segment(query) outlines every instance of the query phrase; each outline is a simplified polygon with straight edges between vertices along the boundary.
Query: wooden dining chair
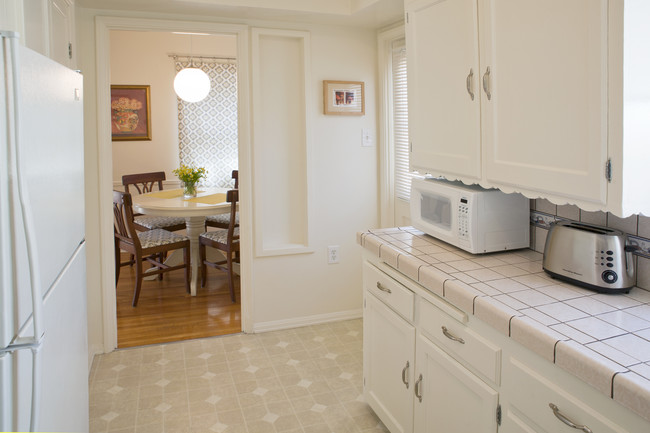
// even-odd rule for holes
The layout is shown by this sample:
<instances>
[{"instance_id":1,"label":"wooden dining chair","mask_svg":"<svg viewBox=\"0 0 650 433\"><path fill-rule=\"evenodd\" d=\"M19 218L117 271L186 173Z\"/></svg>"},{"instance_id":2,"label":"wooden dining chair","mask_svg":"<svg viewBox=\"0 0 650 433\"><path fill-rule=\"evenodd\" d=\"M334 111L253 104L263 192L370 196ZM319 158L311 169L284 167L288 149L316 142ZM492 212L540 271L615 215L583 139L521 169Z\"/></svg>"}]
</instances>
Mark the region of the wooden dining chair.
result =
<instances>
[{"instance_id":1,"label":"wooden dining chair","mask_svg":"<svg viewBox=\"0 0 650 433\"><path fill-rule=\"evenodd\" d=\"M185 283L187 292L190 293L190 272L191 266L189 237L161 229L154 229L146 231L139 231L135 228L131 194L119 191L113 191L114 228L115 236L115 250L116 284L119 278L121 264L120 255L120 249L133 255L136 273L136 279L132 306L137 306L143 279L145 275L144 262L152 264L155 270L146 269L146 275L157 275L176 270L185 269ZM165 252L183 248L183 264L175 266L169 266L163 263Z\"/></svg>"},{"instance_id":2,"label":"wooden dining chair","mask_svg":"<svg viewBox=\"0 0 650 433\"><path fill-rule=\"evenodd\" d=\"M221 270L227 273L230 293L233 304L235 300L233 269L233 263L239 263L240 253L239 227L235 223L237 210L238 194L238 190L234 189L227 192L226 196L227 202L231 203L229 215L230 221L227 229L219 229L205 232L199 236L199 246L201 265L201 287L205 286L206 280L207 266ZM215 248L223 252L225 256L224 260L213 262L207 260L207 247Z\"/></svg>"},{"instance_id":3,"label":"wooden dining chair","mask_svg":"<svg viewBox=\"0 0 650 433\"><path fill-rule=\"evenodd\" d=\"M230 219L230 214L219 214L217 215L211 215L206 217L205 224L206 232L209 226L210 227L226 229L229 227ZM234 180L234 189L238 189L238 170L233 170L231 175ZM235 216L235 225L239 227L239 213L237 212Z\"/></svg>"},{"instance_id":4,"label":"wooden dining chair","mask_svg":"<svg viewBox=\"0 0 650 433\"><path fill-rule=\"evenodd\" d=\"M156 184L158 190L163 190L163 182L166 178L165 171L158 172L142 173L122 175L122 183L127 193L132 193L130 188L134 188L138 193L142 194L155 191ZM186 226L184 218L174 217L168 217L149 215L137 214L136 212L134 223L137 230L144 231L154 229L162 229L172 231L183 230Z\"/></svg>"}]
</instances>

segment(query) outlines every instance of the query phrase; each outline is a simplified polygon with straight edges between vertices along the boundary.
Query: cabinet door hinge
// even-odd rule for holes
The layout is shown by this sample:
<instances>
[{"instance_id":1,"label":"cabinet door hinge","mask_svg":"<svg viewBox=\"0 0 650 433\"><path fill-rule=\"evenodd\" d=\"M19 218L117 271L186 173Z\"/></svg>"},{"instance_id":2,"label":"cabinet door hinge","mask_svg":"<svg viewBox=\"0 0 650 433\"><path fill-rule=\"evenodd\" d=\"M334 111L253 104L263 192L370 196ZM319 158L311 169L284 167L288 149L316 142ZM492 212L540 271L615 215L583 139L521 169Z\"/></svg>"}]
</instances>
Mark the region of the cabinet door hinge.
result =
<instances>
[{"instance_id":1,"label":"cabinet door hinge","mask_svg":"<svg viewBox=\"0 0 650 433\"><path fill-rule=\"evenodd\" d=\"M69 43L68 46L68 52L69 58L71 61L73 52L72 49L72 43Z\"/></svg>"},{"instance_id":2,"label":"cabinet door hinge","mask_svg":"<svg viewBox=\"0 0 650 433\"><path fill-rule=\"evenodd\" d=\"M611 183L612 181L612 163L611 158L608 158L606 162L605 173L607 181Z\"/></svg>"},{"instance_id":3,"label":"cabinet door hinge","mask_svg":"<svg viewBox=\"0 0 650 433\"><path fill-rule=\"evenodd\" d=\"M499 404L497 405L496 414L496 419L497 423L499 426L501 425L502 413L501 405Z\"/></svg>"},{"instance_id":4,"label":"cabinet door hinge","mask_svg":"<svg viewBox=\"0 0 650 433\"><path fill-rule=\"evenodd\" d=\"M406 13L406 22L408 25L409 21L409 15L410 14Z\"/></svg>"}]
</instances>

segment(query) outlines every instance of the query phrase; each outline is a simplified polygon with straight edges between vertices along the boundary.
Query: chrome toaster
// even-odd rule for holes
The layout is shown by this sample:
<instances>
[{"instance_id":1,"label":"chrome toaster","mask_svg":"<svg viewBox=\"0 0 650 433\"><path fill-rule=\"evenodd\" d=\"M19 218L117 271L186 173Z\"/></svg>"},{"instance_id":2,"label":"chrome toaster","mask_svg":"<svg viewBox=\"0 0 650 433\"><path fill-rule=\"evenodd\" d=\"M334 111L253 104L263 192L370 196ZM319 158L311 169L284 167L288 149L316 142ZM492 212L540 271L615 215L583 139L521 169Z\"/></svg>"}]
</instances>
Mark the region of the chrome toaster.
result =
<instances>
[{"instance_id":1,"label":"chrome toaster","mask_svg":"<svg viewBox=\"0 0 650 433\"><path fill-rule=\"evenodd\" d=\"M552 276L602 293L628 293L630 289L635 283L634 262L626 234L618 230L574 221L553 222L546 240L543 258L543 270Z\"/></svg>"}]
</instances>

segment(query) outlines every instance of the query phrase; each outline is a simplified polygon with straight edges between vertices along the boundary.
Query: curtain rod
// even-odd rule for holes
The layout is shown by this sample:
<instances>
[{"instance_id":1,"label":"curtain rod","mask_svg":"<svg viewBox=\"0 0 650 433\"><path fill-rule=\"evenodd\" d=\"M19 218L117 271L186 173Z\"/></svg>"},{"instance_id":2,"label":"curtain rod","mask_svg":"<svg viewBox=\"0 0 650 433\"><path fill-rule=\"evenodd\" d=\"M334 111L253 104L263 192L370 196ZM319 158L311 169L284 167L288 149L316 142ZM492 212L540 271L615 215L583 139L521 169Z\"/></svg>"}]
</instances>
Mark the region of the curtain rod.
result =
<instances>
[{"instance_id":1,"label":"curtain rod","mask_svg":"<svg viewBox=\"0 0 650 433\"><path fill-rule=\"evenodd\" d=\"M168 54L168 57L174 58L175 60L179 58L194 59L205 60L203 59L212 60L237 60L237 58L235 57L229 57L211 56L197 55L175 54Z\"/></svg>"}]
</instances>

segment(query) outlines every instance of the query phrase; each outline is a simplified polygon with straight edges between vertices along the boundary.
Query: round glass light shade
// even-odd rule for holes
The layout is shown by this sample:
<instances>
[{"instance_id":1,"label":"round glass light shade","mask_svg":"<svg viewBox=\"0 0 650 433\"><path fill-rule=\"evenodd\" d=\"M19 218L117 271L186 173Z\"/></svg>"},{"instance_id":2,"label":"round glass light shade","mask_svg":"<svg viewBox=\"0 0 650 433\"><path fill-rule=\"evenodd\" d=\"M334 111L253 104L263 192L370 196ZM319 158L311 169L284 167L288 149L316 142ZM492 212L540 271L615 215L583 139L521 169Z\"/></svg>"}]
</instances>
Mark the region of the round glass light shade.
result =
<instances>
[{"instance_id":1,"label":"round glass light shade","mask_svg":"<svg viewBox=\"0 0 650 433\"><path fill-rule=\"evenodd\" d=\"M200 101L206 97L210 90L210 80L207 74L202 70L195 68L185 68L178 72L174 80L174 89L178 97L188 102L196 102Z\"/></svg>"}]
</instances>

